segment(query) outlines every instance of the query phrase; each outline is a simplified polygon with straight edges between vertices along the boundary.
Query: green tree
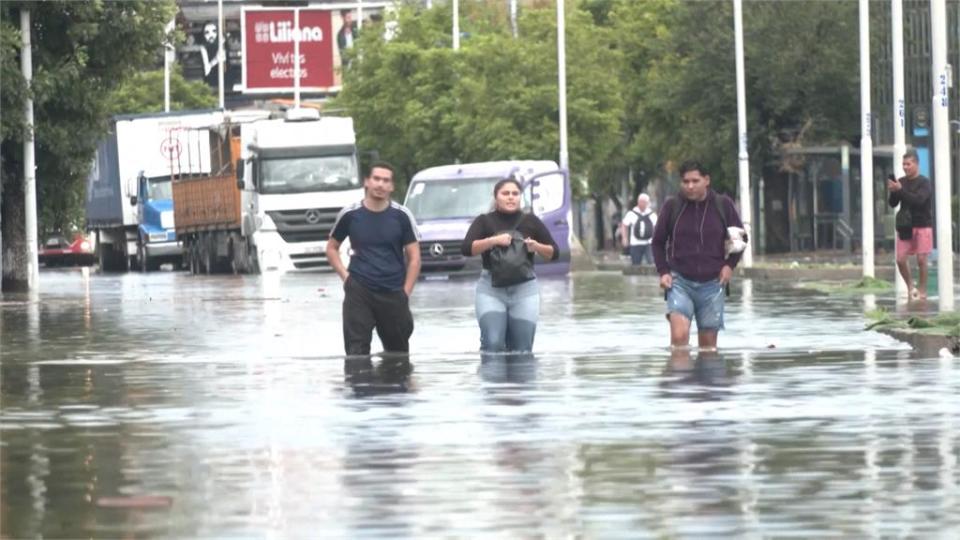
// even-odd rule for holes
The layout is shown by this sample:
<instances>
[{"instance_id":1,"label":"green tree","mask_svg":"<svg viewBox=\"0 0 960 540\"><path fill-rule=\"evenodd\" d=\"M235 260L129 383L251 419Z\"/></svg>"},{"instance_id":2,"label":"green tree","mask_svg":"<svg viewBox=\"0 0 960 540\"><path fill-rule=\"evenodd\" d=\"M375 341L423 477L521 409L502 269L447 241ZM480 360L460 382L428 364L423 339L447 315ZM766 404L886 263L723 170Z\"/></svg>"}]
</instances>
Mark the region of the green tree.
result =
<instances>
[{"instance_id":1,"label":"green tree","mask_svg":"<svg viewBox=\"0 0 960 540\"><path fill-rule=\"evenodd\" d=\"M736 184L737 136L733 21L732 8L728 1L681 2L674 0L652 0L648 2L619 1L612 9L609 19L622 41L626 64L627 113L624 122L631 160L648 164L667 164L698 156L714 173L715 186L731 191ZM849 140L856 135L858 122L857 17L855 3L806 1L780 2L744 2L746 85L750 155L754 164L765 164L786 146Z\"/></svg>"},{"instance_id":2,"label":"green tree","mask_svg":"<svg viewBox=\"0 0 960 540\"><path fill-rule=\"evenodd\" d=\"M34 108L38 197L45 210L39 214L52 221L47 226L56 226L58 221L68 220L83 200L84 183L98 140L104 132L110 111L110 97L117 86L144 66L155 65L164 41L164 27L177 9L173 1L132 0L121 2L92 1L88 2L57 1L39 2L6 1L0 7L0 106L3 110L0 179L2 190L2 223L3 291L25 288L27 264L24 227L22 143L25 128L21 111L28 91L34 101ZM19 16L21 7L30 9L34 76L29 89L25 85L19 66L20 45Z\"/></svg>"},{"instance_id":3,"label":"green tree","mask_svg":"<svg viewBox=\"0 0 960 540\"><path fill-rule=\"evenodd\" d=\"M109 111L111 115L154 112L162 112L164 104L163 69L137 73L123 82L112 94L109 100ZM213 108L217 106L218 99L213 89L201 81L186 81L179 66L175 66L170 72L170 109L174 111Z\"/></svg>"},{"instance_id":4,"label":"green tree","mask_svg":"<svg viewBox=\"0 0 960 540\"><path fill-rule=\"evenodd\" d=\"M555 159L559 151L555 12L552 8L525 8L519 22L519 38L513 38L503 7L477 3L464 5L461 50L452 51L449 32L450 10L446 5L427 10L403 9L399 12L397 37L385 42L377 28L366 29L358 44L356 58L345 75L344 91L338 99L355 120L362 147L378 149L382 156L395 162L405 179L424 167L456 162L520 158ZM568 109L570 168L597 181L603 180L589 173L618 158L614 152L620 136L620 121L623 106L617 77L619 53L611 49L611 32L595 26L588 12L573 10L567 14L567 49L578 53L568 56Z\"/></svg>"}]
</instances>

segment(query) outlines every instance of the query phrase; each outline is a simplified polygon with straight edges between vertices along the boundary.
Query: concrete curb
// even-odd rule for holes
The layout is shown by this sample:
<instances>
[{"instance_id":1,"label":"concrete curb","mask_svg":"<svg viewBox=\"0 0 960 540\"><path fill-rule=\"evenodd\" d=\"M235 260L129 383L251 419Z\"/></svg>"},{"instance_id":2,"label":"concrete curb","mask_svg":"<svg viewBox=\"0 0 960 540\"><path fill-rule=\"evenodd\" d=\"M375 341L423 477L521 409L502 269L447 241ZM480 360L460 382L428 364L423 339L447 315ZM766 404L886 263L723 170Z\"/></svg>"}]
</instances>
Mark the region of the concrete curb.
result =
<instances>
[{"instance_id":1,"label":"concrete curb","mask_svg":"<svg viewBox=\"0 0 960 540\"><path fill-rule=\"evenodd\" d=\"M941 335L936 335L918 332L914 329L890 328L879 327L874 330L909 344L915 350L923 355L938 356L940 350L945 348L953 354L960 353L960 339L951 336Z\"/></svg>"},{"instance_id":2,"label":"concrete curb","mask_svg":"<svg viewBox=\"0 0 960 540\"><path fill-rule=\"evenodd\" d=\"M754 279L788 281L817 281L860 280L863 276L862 269L858 267L799 267L795 268L785 267L768 267L738 268L735 272L736 276ZM656 276L656 269L651 266L634 267L627 265L612 263L598 263L597 270L620 271L625 275L645 275ZM894 268L890 266L878 266L875 270L875 276L879 279L890 281L894 280Z\"/></svg>"}]
</instances>

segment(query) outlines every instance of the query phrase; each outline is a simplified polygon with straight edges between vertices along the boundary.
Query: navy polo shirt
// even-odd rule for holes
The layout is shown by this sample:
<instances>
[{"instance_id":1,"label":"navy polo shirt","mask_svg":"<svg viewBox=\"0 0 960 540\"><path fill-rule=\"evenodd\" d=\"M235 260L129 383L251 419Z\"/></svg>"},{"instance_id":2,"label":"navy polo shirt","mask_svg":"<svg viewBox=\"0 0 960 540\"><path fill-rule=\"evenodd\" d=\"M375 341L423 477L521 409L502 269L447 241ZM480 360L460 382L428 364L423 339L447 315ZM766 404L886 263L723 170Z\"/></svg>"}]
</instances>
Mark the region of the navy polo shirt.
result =
<instances>
[{"instance_id":1,"label":"navy polo shirt","mask_svg":"<svg viewBox=\"0 0 960 540\"><path fill-rule=\"evenodd\" d=\"M379 212L370 211L359 202L342 209L338 216L331 233L331 237L342 243L349 236L352 252L348 270L352 279L356 279L367 288L380 291L397 291L402 290L406 275L406 267L403 249L407 245L420 240L414 216L407 208L391 200L390 206Z\"/></svg>"}]
</instances>

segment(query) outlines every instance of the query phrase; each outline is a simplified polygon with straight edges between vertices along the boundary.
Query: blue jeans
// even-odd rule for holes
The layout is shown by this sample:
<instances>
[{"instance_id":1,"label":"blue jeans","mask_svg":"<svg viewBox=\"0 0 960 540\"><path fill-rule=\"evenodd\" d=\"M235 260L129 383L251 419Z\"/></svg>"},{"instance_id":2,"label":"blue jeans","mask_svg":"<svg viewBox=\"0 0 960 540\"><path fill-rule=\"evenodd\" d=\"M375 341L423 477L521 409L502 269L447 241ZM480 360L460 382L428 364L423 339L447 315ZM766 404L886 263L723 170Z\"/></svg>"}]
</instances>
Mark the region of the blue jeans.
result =
<instances>
[{"instance_id":1,"label":"blue jeans","mask_svg":"<svg viewBox=\"0 0 960 540\"><path fill-rule=\"evenodd\" d=\"M484 270L481 274L476 290L475 310L481 333L481 352L504 352L508 351L527 352L532 350L539 313L540 302L539 287L536 279L512 286L504 287L492 287L489 271Z\"/></svg>"},{"instance_id":2,"label":"blue jeans","mask_svg":"<svg viewBox=\"0 0 960 540\"><path fill-rule=\"evenodd\" d=\"M725 298L724 289L717 278L703 283L687 279L673 271L672 276L672 286L667 293L667 315L674 312L680 313L689 320L696 320L698 330L719 330L724 328L723 319Z\"/></svg>"}]
</instances>

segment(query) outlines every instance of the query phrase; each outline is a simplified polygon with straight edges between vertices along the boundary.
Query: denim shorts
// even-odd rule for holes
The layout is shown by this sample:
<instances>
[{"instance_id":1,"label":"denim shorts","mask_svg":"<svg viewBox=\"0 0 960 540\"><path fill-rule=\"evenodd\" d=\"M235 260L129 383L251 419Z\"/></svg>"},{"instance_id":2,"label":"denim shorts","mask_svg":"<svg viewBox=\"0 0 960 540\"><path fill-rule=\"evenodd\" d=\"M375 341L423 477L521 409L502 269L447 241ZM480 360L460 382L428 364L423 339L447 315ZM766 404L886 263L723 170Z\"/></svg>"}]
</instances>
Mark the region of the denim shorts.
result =
<instances>
[{"instance_id":1,"label":"denim shorts","mask_svg":"<svg viewBox=\"0 0 960 540\"><path fill-rule=\"evenodd\" d=\"M687 279L675 272L672 275L672 286L667 292L667 317L671 313L680 313L691 321L696 320L698 330L719 330L724 328L723 319L725 298L724 289L717 278L703 283Z\"/></svg>"}]
</instances>

